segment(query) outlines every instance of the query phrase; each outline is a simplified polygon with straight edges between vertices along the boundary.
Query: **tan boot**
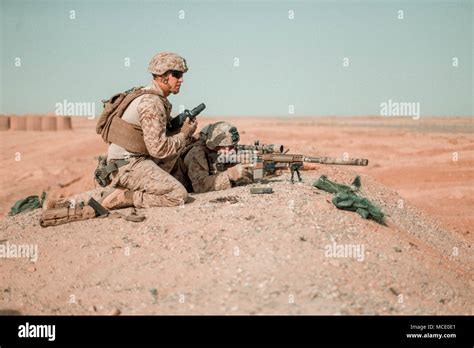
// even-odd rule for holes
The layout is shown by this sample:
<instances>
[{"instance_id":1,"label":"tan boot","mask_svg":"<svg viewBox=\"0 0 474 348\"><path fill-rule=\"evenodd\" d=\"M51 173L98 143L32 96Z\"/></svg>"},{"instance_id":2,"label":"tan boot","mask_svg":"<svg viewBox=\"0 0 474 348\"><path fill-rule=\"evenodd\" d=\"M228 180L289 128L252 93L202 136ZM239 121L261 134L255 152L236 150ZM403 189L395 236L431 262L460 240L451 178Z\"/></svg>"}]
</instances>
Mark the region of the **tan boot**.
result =
<instances>
[{"instance_id":1,"label":"tan boot","mask_svg":"<svg viewBox=\"0 0 474 348\"><path fill-rule=\"evenodd\" d=\"M46 197L46 198L43 202L42 208L44 212L45 211L51 209L69 207L70 203L67 199L63 198L54 198Z\"/></svg>"},{"instance_id":2,"label":"tan boot","mask_svg":"<svg viewBox=\"0 0 474 348\"><path fill-rule=\"evenodd\" d=\"M109 210L116 209L120 209L129 207L133 207L133 191L128 190L119 188L117 188L103 199L101 204L105 208Z\"/></svg>"}]
</instances>

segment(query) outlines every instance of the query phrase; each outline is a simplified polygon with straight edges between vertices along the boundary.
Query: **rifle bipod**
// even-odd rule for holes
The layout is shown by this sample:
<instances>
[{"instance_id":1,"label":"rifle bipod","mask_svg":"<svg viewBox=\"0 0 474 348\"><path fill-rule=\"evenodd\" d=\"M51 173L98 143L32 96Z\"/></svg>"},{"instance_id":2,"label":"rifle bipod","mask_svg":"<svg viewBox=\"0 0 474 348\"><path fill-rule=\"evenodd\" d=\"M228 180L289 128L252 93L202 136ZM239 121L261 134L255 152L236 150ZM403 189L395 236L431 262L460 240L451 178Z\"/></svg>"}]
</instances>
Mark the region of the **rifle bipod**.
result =
<instances>
[{"instance_id":1,"label":"rifle bipod","mask_svg":"<svg viewBox=\"0 0 474 348\"><path fill-rule=\"evenodd\" d=\"M291 163L289 167L290 167L291 176L291 180L290 178L292 185L294 182L294 176L295 172L296 172L298 179L299 182L303 181L302 180L299 170L301 168L302 164L303 163Z\"/></svg>"}]
</instances>

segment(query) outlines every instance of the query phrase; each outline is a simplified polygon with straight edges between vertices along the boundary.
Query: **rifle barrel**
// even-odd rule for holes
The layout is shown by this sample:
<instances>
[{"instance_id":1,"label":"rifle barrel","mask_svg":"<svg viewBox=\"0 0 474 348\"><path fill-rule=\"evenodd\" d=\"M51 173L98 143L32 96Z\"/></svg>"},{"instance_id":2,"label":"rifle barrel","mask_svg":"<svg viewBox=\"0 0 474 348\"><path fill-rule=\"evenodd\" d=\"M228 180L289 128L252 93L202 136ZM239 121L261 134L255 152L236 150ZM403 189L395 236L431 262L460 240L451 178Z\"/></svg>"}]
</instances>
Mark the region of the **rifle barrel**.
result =
<instances>
[{"instance_id":1,"label":"rifle barrel","mask_svg":"<svg viewBox=\"0 0 474 348\"><path fill-rule=\"evenodd\" d=\"M331 164L340 165L348 165L367 166L368 164L368 159L354 158L347 158L349 159L330 157L308 157L304 156L304 162L311 163Z\"/></svg>"},{"instance_id":2,"label":"rifle barrel","mask_svg":"<svg viewBox=\"0 0 474 348\"><path fill-rule=\"evenodd\" d=\"M192 110L191 110L190 114L195 117L196 116L200 114L206 107L204 103L202 103L196 107Z\"/></svg>"}]
</instances>

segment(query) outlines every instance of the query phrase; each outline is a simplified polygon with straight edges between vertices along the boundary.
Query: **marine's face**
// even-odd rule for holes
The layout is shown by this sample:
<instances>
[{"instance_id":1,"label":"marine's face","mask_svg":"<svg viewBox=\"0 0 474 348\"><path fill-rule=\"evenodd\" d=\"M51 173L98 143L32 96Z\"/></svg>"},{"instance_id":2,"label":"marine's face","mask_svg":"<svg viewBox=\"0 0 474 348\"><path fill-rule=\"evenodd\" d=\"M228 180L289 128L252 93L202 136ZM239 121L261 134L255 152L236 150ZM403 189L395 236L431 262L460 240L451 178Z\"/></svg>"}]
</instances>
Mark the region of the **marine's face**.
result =
<instances>
[{"instance_id":1,"label":"marine's face","mask_svg":"<svg viewBox=\"0 0 474 348\"><path fill-rule=\"evenodd\" d=\"M168 82L170 90L170 93L176 94L179 93L180 87L183 82L183 73L179 71L172 70L168 76Z\"/></svg>"}]
</instances>

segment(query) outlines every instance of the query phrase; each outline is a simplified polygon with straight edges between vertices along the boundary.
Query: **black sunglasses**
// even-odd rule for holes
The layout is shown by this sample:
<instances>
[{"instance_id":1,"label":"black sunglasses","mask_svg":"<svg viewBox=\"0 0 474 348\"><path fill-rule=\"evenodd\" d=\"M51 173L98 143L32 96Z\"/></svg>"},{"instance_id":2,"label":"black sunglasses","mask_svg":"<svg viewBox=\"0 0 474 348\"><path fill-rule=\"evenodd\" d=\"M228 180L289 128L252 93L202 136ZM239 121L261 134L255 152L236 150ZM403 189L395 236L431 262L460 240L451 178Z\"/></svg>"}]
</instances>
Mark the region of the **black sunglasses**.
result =
<instances>
[{"instance_id":1,"label":"black sunglasses","mask_svg":"<svg viewBox=\"0 0 474 348\"><path fill-rule=\"evenodd\" d=\"M183 72L175 70L171 70L171 75L177 79L179 79L183 76Z\"/></svg>"}]
</instances>

